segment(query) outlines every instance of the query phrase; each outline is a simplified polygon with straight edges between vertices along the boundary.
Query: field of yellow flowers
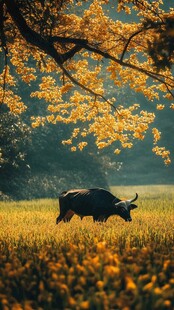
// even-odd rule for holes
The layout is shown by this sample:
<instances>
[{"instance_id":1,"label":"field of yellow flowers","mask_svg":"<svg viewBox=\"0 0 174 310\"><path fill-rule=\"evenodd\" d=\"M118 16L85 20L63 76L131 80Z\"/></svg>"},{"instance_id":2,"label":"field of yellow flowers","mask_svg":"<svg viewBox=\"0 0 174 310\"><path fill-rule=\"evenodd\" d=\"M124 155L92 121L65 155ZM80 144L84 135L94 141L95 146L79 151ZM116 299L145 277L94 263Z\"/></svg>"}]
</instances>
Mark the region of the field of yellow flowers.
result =
<instances>
[{"instance_id":1,"label":"field of yellow flowers","mask_svg":"<svg viewBox=\"0 0 174 310\"><path fill-rule=\"evenodd\" d=\"M140 193L137 203L138 209L132 211L132 223L124 222L121 218L114 216L108 219L107 223L93 223L92 218L84 218L82 221L75 215L70 223L61 223L56 226L55 222L57 214L58 204L56 200L47 200L12 202L0 202L0 310L29 310L33 309L46 310L56 309L75 310L87 309L94 310L145 310L174 309L174 303L173 299L174 293L174 186L139 187L134 188L130 187L120 188L115 187L110 190L120 197L131 198L136 192Z\"/></svg>"}]
</instances>

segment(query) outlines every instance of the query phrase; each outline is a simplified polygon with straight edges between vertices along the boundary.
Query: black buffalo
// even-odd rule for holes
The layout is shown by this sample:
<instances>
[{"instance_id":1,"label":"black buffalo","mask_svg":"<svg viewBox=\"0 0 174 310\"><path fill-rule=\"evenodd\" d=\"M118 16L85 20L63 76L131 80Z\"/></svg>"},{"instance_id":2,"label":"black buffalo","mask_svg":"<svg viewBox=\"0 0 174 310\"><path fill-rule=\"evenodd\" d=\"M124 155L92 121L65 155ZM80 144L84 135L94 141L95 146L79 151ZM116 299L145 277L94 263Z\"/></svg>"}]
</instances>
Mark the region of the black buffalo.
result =
<instances>
[{"instance_id":1,"label":"black buffalo","mask_svg":"<svg viewBox=\"0 0 174 310\"><path fill-rule=\"evenodd\" d=\"M63 220L65 222L69 222L74 214L80 215L81 219L85 216L93 216L93 221L104 222L112 215L118 215L126 221L132 221L130 213L131 210L138 207L133 203L138 197L137 193L134 199L128 200L121 200L116 197L108 191L104 189L100 188L95 188L91 189L74 189L62 192L59 197L60 213L56 220L56 224Z\"/></svg>"}]
</instances>

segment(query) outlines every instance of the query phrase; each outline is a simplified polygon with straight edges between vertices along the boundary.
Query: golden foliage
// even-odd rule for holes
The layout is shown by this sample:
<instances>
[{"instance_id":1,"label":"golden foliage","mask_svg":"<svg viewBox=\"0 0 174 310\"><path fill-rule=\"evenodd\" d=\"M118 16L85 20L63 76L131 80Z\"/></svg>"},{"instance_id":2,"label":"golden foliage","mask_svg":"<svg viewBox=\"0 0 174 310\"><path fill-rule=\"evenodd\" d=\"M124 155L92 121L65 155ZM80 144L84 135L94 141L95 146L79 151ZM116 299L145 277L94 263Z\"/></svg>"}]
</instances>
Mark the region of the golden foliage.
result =
<instances>
[{"instance_id":1,"label":"golden foliage","mask_svg":"<svg viewBox=\"0 0 174 310\"><path fill-rule=\"evenodd\" d=\"M14 69L23 82L33 85L38 75L42 74L42 80L37 91L31 93L31 97L36 97L47 103L47 110L48 114L45 118L41 117L32 118L34 128L47 122L52 123L62 122L66 124L84 122L86 129L79 129L77 134L72 133L72 137L63 143L72 144L75 139L92 134L96 137L96 143L99 149L116 142L120 144L114 153L118 155L122 148L132 148L135 139L143 140L150 126L154 121L155 115L141 109L141 104L138 105L130 102L123 102L122 107L117 102L117 91L127 85L136 92L140 92L150 101L160 101L156 106L157 110L163 110L166 104L161 101L161 96L171 99L174 86L172 71L167 67L162 71L157 72L153 65L153 61L148 52L149 42L160 39L160 34L156 30L154 23L158 24L163 20L172 20L174 16L173 8L166 14L161 8L162 1L155 1L150 5L148 1L143 0L139 1L125 0L118 1L118 4L113 4L111 10L123 11L127 14L137 14L138 22L124 22L110 16L110 1L97 0L82 2L65 0L59 5L57 1L48 1L46 6L39 1L35 1L35 14L30 14L31 7L20 7L20 11L28 26L39 35L31 42L34 31L30 37L26 36L12 18L13 14L8 9L8 1L5 1L7 8L7 15L4 21L4 34L6 38L6 45L1 47L1 53L4 53L3 48L8 49L8 60L10 64L0 75L0 97L13 113L22 113L26 108L20 97L15 94L16 82L13 72ZM70 146L73 152L78 148L81 150L88 144L84 141ZM114 97L108 100L107 84L112 84ZM169 163L169 155L164 157L164 152L156 152L156 148L154 148L155 153L165 158L165 163ZM173 37L173 28L166 30L168 36ZM161 136L154 133L154 144Z\"/></svg>"}]
</instances>

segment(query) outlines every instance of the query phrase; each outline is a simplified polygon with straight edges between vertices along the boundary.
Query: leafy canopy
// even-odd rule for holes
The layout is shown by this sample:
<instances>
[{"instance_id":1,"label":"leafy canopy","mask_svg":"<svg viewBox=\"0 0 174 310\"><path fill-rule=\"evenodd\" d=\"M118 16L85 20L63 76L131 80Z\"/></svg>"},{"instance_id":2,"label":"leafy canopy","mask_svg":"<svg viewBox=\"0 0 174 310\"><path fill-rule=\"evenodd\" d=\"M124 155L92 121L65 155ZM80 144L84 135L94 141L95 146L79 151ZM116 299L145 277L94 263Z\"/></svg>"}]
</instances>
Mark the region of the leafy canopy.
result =
<instances>
[{"instance_id":1,"label":"leafy canopy","mask_svg":"<svg viewBox=\"0 0 174 310\"><path fill-rule=\"evenodd\" d=\"M134 102L126 102L118 103L117 93L127 85L136 92L142 93L149 101L158 100L157 109L162 110L166 104L161 101L165 98L173 99L174 80L171 69L174 56L174 8L166 12L162 9L163 5L162 0L152 2L144 0L122 0L118 1L100 0L89 1L63 0L0 0L0 6L1 62L3 62L3 70L0 76L0 96L2 103L7 105L11 112L19 114L27 108L17 92L16 85L16 78L32 86L35 82L39 89L31 93L31 97L36 97L47 103L47 116L33 116L32 121L33 128L48 122L53 123L61 122L77 124L72 133L71 137L62 143L71 145L71 150L75 151L77 147L81 150L87 145L86 138L90 133L96 137L96 143L99 149L110 145L115 142L117 146L114 153L119 154L121 148L131 148L136 139L143 140L150 126L154 139L153 152L163 157L166 164L170 163L170 152L163 147L158 146L161 134L158 129L152 126L156 114L142 109L140 105ZM41 81L37 82L37 76L42 76ZM127 16L124 20L133 20L129 22L123 21L123 16ZM170 107L174 110L174 104L170 102ZM108 90L108 85L111 85L112 92ZM79 143L74 143L80 139Z\"/></svg>"}]
</instances>

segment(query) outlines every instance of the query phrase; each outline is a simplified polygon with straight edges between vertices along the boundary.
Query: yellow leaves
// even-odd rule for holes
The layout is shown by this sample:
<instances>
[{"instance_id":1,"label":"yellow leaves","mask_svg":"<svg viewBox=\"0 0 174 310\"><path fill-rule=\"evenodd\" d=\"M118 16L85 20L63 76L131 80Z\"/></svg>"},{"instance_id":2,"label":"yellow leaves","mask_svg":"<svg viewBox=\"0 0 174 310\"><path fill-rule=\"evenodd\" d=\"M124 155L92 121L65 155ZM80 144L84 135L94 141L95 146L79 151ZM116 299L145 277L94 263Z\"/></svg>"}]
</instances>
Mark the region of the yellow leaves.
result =
<instances>
[{"instance_id":1,"label":"yellow leaves","mask_svg":"<svg viewBox=\"0 0 174 310\"><path fill-rule=\"evenodd\" d=\"M52 88L56 83L56 81L53 77L49 76L45 77L42 77L42 82L39 86L41 91L42 90L48 90Z\"/></svg>"},{"instance_id":2,"label":"yellow leaves","mask_svg":"<svg viewBox=\"0 0 174 310\"><path fill-rule=\"evenodd\" d=\"M56 81L53 77L49 76L44 76L43 78L42 76L42 81L39 85L39 91L32 92L30 96L33 97L38 97L39 99L43 99L47 102L52 102L50 103L55 104L62 103L63 99L62 98L61 87L57 86L57 82ZM51 107L52 107L52 111L56 112L56 107L53 106L54 105L49 105L49 109L51 112ZM68 87L69 89L69 84Z\"/></svg>"},{"instance_id":3,"label":"yellow leaves","mask_svg":"<svg viewBox=\"0 0 174 310\"><path fill-rule=\"evenodd\" d=\"M72 146L70 150L73 152L76 152L77 148L78 147L73 146L73 148Z\"/></svg>"},{"instance_id":4,"label":"yellow leaves","mask_svg":"<svg viewBox=\"0 0 174 310\"><path fill-rule=\"evenodd\" d=\"M96 142L98 148L101 149L111 144L116 141L120 141L123 148L130 148L134 145L131 140L131 136L128 136L127 132L132 132L132 136L135 138L142 139L144 138L143 132L144 134L148 128L149 124L151 124L154 120L154 115L145 111L141 111L140 115L136 114L132 114L138 107L137 103L136 105L132 106L128 109L124 109L122 108L116 113L115 117L111 115L109 110L105 110L105 106L99 105L97 106L96 115L93 123L89 125L89 131L82 132L82 136L86 136L87 134L92 133L97 137ZM121 150L116 149L114 154L119 154ZM72 138L77 136L77 132L73 132ZM97 115L100 110L101 116ZM93 110L95 108L95 104L94 106ZM78 132L79 135L79 129Z\"/></svg>"},{"instance_id":5,"label":"yellow leaves","mask_svg":"<svg viewBox=\"0 0 174 310\"><path fill-rule=\"evenodd\" d=\"M62 143L64 145L68 145L72 144L72 140L70 139L66 140L63 140Z\"/></svg>"},{"instance_id":6,"label":"yellow leaves","mask_svg":"<svg viewBox=\"0 0 174 310\"><path fill-rule=\"evenodd\" d=\"M85 58L85 59L77 61L76 66L76 71L74 75L73 73L73 77L81 84L93 91L97 94L101 94L101 96L104 92L103 85L103 79L100 74L101 72L101 66L99 65L91 66L89 60ZM93 57L92 54L91 57Z\"/></svg>"},{"instance_id":7,"label":"yellow leaves","mask_svg":"<svg viewBox=\"0 0 174 310\"><path fill-rule=\"evenodd\" d=\"M132 148L133 147L133 143L129 142L130 143L122 143L122 147L125 148Z\"/></svg>"},{"instance_id":8,"label":"yellow leaves","mask_svg":"<svg viewBox=\"0 0 174 310\"><path fill-rule=\"evenodd\" d=\"M79 147L78 148L81 152L85 146L86 147L88 143L84 141L83 141L79 143L78 144L77 147L74 146L73 146L70 148L72 152L74 152L78 149L76 148ZM72 139L66 139L68 140L63 140L62 143L64 145L71 145L72 143Z\"/></svg>"},{"instance_id":9,"label":"yellow leaves","mask_svg":"<svg viewBox=\"0 0 174 310\"><path fill-rule=\"evenodd\" d=\"M80 142L78 145L79 150L82 151L84 147L86 147L88 143L86 142Z\"/></svg>"},{"instance_id":10,"label":"yellow leaves","mask_svg":"<svg viewBox=\"0 0 174 310\"><path fill-rule=\"evenodd\" d=\"M20 96L16 95L13 91L9 90L6 90L4 96L4 91L2 87L0 87L0 98L3 98L3 103L6 104L10 111L11 112L15 114L19 114L23 113L26 109L27 108L22 101Z\"/></svg>"},{"instance_id":11,"label":"yellow leaves","mask_svg":"<svg viewBox=\"0 0 174 310\"><path fill-rule=\"evenodd\" d=\"M20 46L20 42L16 38L15 44L15 48L12 47L10 50L11 54L10 62L16 67L16 72L20 75L22 80L26 83L28 84L32 81L36 80L36 69L27 65L26 65L29 58L30 53L28 48Z\"/></svg>"},{"instance_id":12,"label":"yellow leaves","mask_svg":"<svg viewBox=\"0 0 174 310\"><path fill-rule=\"evenodd\" d=\"M46 117L46 118L49 123L54 123L55 119L55 116L53 114Z\"/></svg>"},{"instance_id":13,"label":"yellow leaves","mask_svg":"<svg viewBox=\"0 0 174 310\"><path fill-rule=\"evenodd\" d=\"M93 134L96 138L96 144L98 149L102 149L112 144L116 141L120 143L120 147L117 147L114 152L117 156L120 152L120 148L132 148L134 139L143 140L150 124L154 123L155 114L142 110L139 111L140 105L136 103L128 108L123 108L123 106L119 106L114 114L111 113L111 107L106 102L102 102L98 100L93 101L91 96L83 94L76 90L72 92L69 98L69 102L63 102L61 95L62 93L67 92L72 88L72 85L68 83L59 88L55 84L55 79L51 77L43 78L40 87L42 90L42 94L41 98L44 98L50 101L54 96L54 92L57 91L57 100L48 106L48 110L52 115L47 116L44 121L38 118L31 126L36 127L45 122L45 120L51 123L55 123L59 121L67 124L72 122L75 123L80 122L86 122L85 130L78 127L74 128L71 137L68 139L61 142L65 145L69 145L72 152L79 150L82 151L87 145L86 141L79 142L79 139L86 138L89 134ZM162 157L167 165L170 162L169 155L166 151L154 148L153 147L153 152ZM154 144L156 144L160 139L161 134L157 128L153 128L152 132L154 139ZM86 70L87 60L78 63ZM47 92L49 88L51 92Z\"/></svg>"},{"instance_id":14,"label":"yellow leaves","mask_svg":"<svg viewBox=\"0 0 174 310\"><path fill-rule=\"evenodd\" d=\"M156 128L153 128L152 131L154 138L154 144L155 144L160 140L161 136L161 132L158 132L160 131Z\"/></svg>"},{"instance_id":15,"label":"yellow leaves","mask_svg":"<svg viewBox=\"0 0 174 310\"><path fill-rule=\"evenodd\" d=\"M64 86L62 86L60 91L62 92L60 93L65 93L69 91L73 86L71 83L69 83L65 84Z\"/></svg>"},{"instance_id":16,"label":"yellow leaves","mask_svg":"<svg viewBox=\"0 0 174 310\"><path fill-rule=\"evenodd\" d=\"M4 83L4 77L5 79L6 84L8 84L10 86L14 86L16 85L16 81L14 76L12 76L11 72L10 74L10 69L8 65L5 70L4 68L2 72L0 75L0 85L3 85Z\"/></svg>"},{"instance_id":17,"label":"yellow leaves","mask_svg":"<svg viewBox=\"0 0 174 310\"><path fill-rule=\"evenodd\" d=\"M165 149L165 147L162 147L156 146L154 147L153 147L152 151L157 155L162 157L164 159L164 163L167 165L169 165L171 162L170 155L170 151Z\"/></svg>"},{"instance_id":18,"label":"yellow leaves","mask_svg":"<svg viewBox=\"0 0 174 310\"><path fill-rule=\"evenodd\" d=\"M72 138L76 138L78 135L80 131L80 128L74 128L72 135Z\"/></svg>"},{"instance_id":19,"label":"yellow leaves","mask_svg":"<svg viewBox=\"0 0 174 310\"><path fill-rule=\"evenodd\" d=\"M28 84L32 81L36 80L36 75L34 73L37 71L34 68L24 67L24 65L19 67L16 70L17 72L21 77L24 82Z\"/></svg>"},{"instance_id":20,"label":"yellow leaves","mask_svg":"<svg viewBox=\"0 0 174 310\"><path fill-rule=\"evenodd\" d=\"M36 128L42 125L43 126L44 125L46 120L45 117L31 117L32 125L33 128Z\"/></svg>"},{"instance_id":21,"label":"yellow leaves","mask_svg":"<svg viewBox=\"0 0 174 310\"><path fill-rule=\"evenodd\" d=\"M157 104L156 108L158 109L156 110L162 110L166 107L165 106L164 104Z\"/></svg>"},{"instance_id":22,"label":"yellow leaves","mask_svg":"<svg viewBox=\"0 0 174 310\"><path fill-rule=\"evenodd\" d=\"M98 142L97 145L98 149L100 149L105 148L108 144L105 142Z\"/></svg>"},{"instance_id":23,"label":"yellow leaves","mask_svg":"<svg viewBox=\"0 0 174 310\"><path fill-rule=\"evenodd\" d=\"M121 151L121 150L117 148L117 149L114 150L114 153L117 155L119 155Z\"/></svg>"}]
</instances>

